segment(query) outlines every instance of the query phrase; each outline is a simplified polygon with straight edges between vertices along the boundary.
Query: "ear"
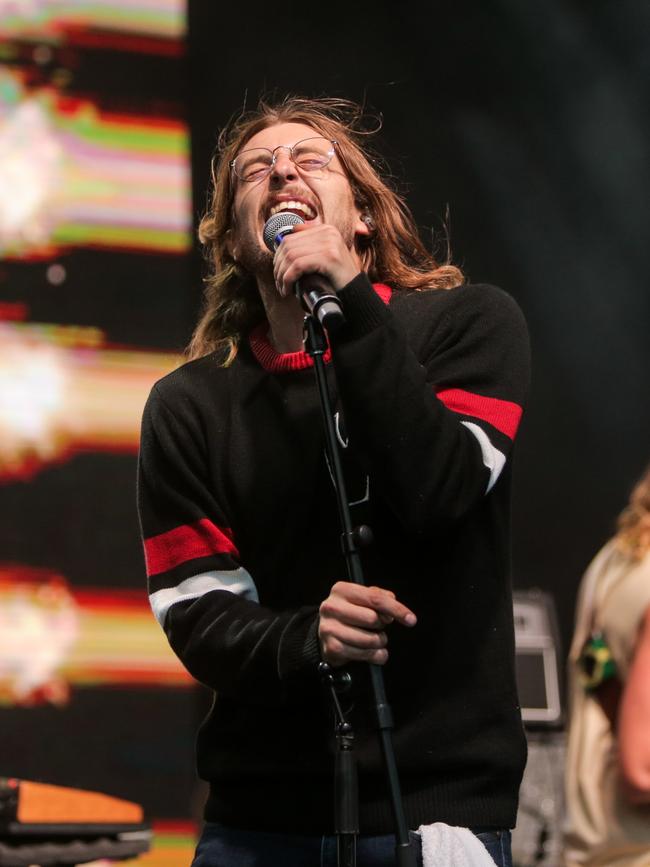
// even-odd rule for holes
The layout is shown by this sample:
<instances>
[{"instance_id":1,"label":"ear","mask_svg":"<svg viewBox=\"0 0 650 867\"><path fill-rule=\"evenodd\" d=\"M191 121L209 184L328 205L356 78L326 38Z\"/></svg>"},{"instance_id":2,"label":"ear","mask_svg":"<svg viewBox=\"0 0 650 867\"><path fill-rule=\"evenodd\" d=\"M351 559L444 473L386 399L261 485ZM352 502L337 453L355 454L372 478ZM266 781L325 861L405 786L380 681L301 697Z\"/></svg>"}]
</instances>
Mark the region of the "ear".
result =
<instances>
[{"instance_id":1,"label":"ear","mask_svg":"<svg viewBox=\"0 0 650 867\"><path fill-rule=\"evenodd\" d=\"M364 237L369 237L375 233L375 224L367 208L363 208L362 210L358 211L355 229L355 234Z\"/></svg>"},{"instance_id":2,"label":"ear","mask_svg":"<svg viewBox=\"0 0 650 867\"><path fill-rule=\"evenodd\" d=\"M367 208L364 208L357 212L357 222L355 228L355 233L367 238L375 233L375 224Z\"/></svg>"}]
</instances>

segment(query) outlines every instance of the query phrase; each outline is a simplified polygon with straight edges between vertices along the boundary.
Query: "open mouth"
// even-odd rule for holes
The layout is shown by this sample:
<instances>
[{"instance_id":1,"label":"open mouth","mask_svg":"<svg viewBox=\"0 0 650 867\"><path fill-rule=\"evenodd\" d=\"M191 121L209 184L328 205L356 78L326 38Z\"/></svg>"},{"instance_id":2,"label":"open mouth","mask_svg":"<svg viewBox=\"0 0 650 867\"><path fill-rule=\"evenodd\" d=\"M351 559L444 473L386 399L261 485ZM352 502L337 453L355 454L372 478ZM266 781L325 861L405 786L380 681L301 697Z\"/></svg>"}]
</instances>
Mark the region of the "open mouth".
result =
<instances>
[{"instance_id":1,"label":"open mouth","mask_svg":"<svg viewBox=\"0 0 650 867\"><path fill-rule=\"evenodd\" d=\"M305 202L298 200L292 199L290 200L282 201L275 204L269 211L268 216L270 217L280 212L290 212L298 215L309 221L315 219L316 215L315 209Z\"/></svg>"}]
</instances>

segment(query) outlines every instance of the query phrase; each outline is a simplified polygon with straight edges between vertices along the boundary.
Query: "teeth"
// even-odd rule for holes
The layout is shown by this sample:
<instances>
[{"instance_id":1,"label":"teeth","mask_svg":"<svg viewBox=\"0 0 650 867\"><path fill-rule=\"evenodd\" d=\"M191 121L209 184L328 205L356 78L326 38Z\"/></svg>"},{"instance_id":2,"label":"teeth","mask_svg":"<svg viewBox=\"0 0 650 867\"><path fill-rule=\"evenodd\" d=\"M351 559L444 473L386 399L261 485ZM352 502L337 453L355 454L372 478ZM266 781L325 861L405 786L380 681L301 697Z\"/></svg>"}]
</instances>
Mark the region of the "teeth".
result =
<instances>
[{"instance_id":1,"label":"teeth","mask_svg":"<svg viewBox=\"0 0 650 867\"><path fill-rule=\"evenodd\" d=\"M313 209L305 203L297 201L286 201L278 204L273 207L270 212L270 216L282 211L287 211L291 210L295 211L299 211L305 214L308 219L314 219L316 215Z\"/></svg>"}]
</instances>

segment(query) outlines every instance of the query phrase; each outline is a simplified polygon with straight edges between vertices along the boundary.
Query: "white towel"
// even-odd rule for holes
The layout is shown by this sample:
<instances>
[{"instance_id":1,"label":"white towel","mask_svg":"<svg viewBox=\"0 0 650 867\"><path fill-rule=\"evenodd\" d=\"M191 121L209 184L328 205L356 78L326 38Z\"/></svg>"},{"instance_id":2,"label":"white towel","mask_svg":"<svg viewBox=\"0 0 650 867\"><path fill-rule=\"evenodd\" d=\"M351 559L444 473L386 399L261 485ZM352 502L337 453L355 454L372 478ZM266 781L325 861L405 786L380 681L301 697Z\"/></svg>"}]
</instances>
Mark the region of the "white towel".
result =
<instances>
[{"instance_id":1,"label":"white towel","mask_svg":"<svg viewBox=\"0 0 650 867\"><path fill-rule=\"evenodd\" d=\"M468 828L450 826L440 822L429 825L422 825L417 829L422 838L422 851L423 867L494 867L495 863L484 846Z\"/></svg>"}]
</instances>

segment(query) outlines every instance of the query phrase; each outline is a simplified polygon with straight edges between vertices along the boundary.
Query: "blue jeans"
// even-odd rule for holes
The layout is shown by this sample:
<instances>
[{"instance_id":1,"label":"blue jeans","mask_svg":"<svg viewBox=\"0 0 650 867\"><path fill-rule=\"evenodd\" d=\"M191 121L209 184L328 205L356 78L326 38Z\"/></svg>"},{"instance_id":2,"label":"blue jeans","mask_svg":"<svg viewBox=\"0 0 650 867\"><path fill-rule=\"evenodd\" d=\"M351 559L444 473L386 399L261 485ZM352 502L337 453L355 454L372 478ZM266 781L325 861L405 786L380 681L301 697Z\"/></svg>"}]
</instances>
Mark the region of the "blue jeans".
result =
<instances>
[{"instance_id":1,"label":"blue jeans","mask_svg":"<svg viewBox=\"0 0 650 867\"><path fill-rule=\"evenodd\" d=\"M315 837L278 834L232 829L216 823L206 823L197 847L195 857L191 867L337 867L336 836ZM359 836L357 840L357 867L395 867L394 835L378 836ZM475 833L498 867L512 867L509 831ZM411 832L411 838L417 857L417 864L421 865L421 849L419 836Z\"/></svg>"}]
</instances>

